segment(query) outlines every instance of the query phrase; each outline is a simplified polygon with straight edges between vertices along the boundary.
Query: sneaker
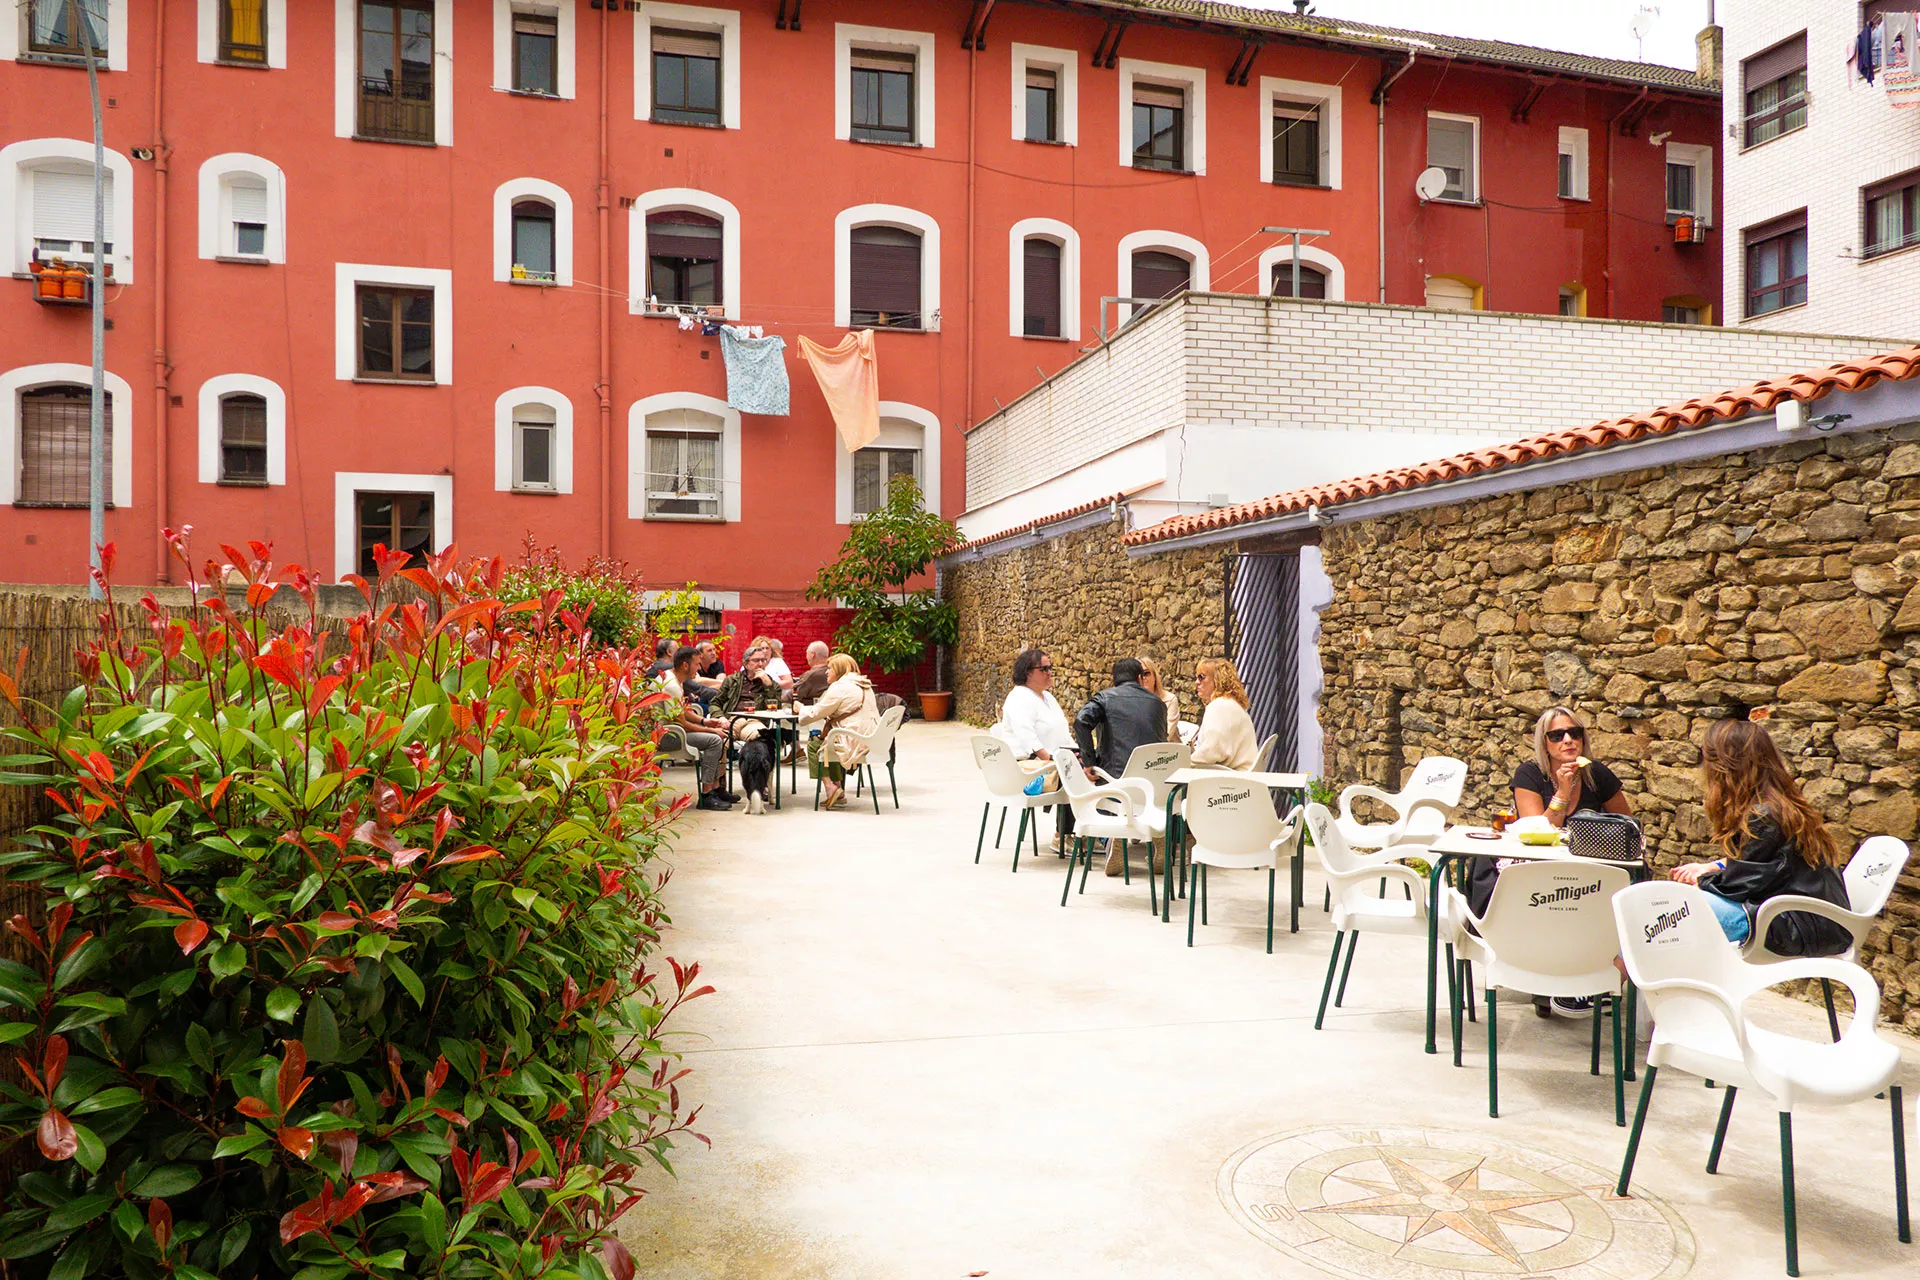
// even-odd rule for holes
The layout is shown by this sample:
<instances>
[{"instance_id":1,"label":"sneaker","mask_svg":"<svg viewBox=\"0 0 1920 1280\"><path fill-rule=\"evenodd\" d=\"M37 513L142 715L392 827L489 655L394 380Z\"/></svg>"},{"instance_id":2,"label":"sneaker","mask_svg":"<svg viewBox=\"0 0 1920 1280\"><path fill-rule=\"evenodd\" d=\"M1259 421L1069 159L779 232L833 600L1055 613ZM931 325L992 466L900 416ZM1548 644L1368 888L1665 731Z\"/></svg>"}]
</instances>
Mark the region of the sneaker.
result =
<instances>
[{"instance_id":1,"label":"sneaker","mask_svg":"<svg viewBox=\"0 0 1920 1280\"><path fill-rule=\"evenodd\" d=\"M1118 878L1123 875L1125 858L1124 853L1126 846L1120 840L1109 840L1104 870L1107 877Z\"/></svg>"},{"instance_id":2,"label":"sneaker","mask_svg":"<svg viewBox=\"0 0 1920 1280\"><path fill-rule=\"evenodd\" d=\"M1553 1012L1565 1017L1590 1017L1593 1010L1592 999L1583 997L1555 997L1552 1001Z\"/></svg>"},{"instance_id":3,"label":"sneaker","mask_svg":"<svg viewBox=\"0 0 1920 1280\"><path fill-rule=\"evenodd\" d=\"M729 804L730 805L737 804L741 801L741 796L728 790L721 789L717 789L711 793Z\"/></svg>"},{"instance_id":4,"label":"sneaker","mask_svg":"<svg viewBox=\"0 0 1920 1280\"><path fill-rule=\"evenodd\" d=\"M695 808L711 811L729 811L734 807L732 803L722 798L720 792L711 792L701 797Z\"/></svg>"}]
</instances>

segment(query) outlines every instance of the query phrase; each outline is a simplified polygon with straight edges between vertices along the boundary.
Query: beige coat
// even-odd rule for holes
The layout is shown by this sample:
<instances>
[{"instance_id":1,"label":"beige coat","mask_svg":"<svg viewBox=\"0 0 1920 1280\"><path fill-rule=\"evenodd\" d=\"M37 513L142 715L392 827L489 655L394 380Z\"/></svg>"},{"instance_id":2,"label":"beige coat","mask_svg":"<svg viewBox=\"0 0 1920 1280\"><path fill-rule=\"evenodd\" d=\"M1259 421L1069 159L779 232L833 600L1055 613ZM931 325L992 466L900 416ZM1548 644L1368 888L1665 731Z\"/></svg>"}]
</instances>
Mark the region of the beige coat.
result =
<instances>
[{"instance_id":1,"label":"beige coat","mask_svg":"<svg viewBox=\"0 0 1920 1280\"><path fill-rule=\"evenodd\" d=\"M1192 757L1192 764L1219 766L1234 770L1249 771L1255 765L1259 744L1248 711L1232 698L1217 695L1206 706L1195 742Z\"/></svg>"},{"instance_id":2,"label":"beige coat","mask_svg":"<svg viewBox=\"0 0 1920 1280\"><path fill-rule=\"evenodd\" d=\"M867 677L856 672L842 677L830 685L817 703L800 711L800 725L821 721L825 729L844 728L864 736L871 735L878 727L879 713L871 684ZM841 736L836 739L826 759L853 769L864 763L867 754L864 746Z\"/></svg>"}]
</instances>

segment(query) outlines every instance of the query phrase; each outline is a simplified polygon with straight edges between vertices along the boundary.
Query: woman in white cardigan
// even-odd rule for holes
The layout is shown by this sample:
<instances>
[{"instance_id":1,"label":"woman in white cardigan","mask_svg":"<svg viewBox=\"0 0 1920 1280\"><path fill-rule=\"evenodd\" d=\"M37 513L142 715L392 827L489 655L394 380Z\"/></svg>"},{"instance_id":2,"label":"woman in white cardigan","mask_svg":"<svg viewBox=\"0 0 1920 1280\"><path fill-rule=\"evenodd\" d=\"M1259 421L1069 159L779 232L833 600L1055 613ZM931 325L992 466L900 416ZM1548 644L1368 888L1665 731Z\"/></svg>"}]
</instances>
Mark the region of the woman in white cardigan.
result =
<instances>
[{"instance_id":1,"label":"woman in white cardigan","mask_svg":"<svg viewBox=\"0 0 1920 1280\"><path fill-rule=\"evenodd\" d=\"M797 722L800 727L823 721L823 730L842 727L863 736L870 736L879 725L879 713L870 680L858 671L855 659L844 653L836 653L827 661L830 684L817 703L799 708ZM822 760L825 777L823 808L834 809L845 803L844 782L848 773L858 769L866 760L866 747L844 737L834 739L832 750L824 752Z\"/></svg>"},{"instance_id":2,"label":"woman in white cardigan","mask_svg":"<svg viewBox=\"0 0 1920 1280\"><path fill-rule=\"evenodd\" d=\"M1258 755L1258 739L1247 708L1248 697L1231 660L1211 656L1197 663L1198 692L1204 711L1193 749L1192 764L1241 771L1252 771Z\"/></svg>"}]
</instances>

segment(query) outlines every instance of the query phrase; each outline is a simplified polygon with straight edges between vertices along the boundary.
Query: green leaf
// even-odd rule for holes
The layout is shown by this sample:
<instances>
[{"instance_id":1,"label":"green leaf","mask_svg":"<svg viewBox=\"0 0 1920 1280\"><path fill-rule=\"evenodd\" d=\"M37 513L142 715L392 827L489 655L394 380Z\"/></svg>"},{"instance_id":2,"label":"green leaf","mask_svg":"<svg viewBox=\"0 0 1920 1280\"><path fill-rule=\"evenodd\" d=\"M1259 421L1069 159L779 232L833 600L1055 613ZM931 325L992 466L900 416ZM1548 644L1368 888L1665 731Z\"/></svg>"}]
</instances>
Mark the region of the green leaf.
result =
<instances>
[{"instance_id":1,"label":"green leaf","mask_svg":"<svg viewBox=\"0 0 1920 1280\"><path fill-rule=\"evenodd\" d=\"M37 1029L36 1024L25 1022L0 1023L0 1045L14 1043L35 1033Z\"/></svg>"},{"instance_id":2,"label":"green leaf","mask_svg":"<svg viewBox=\"0 0 1920 1280\"><path fill-rule=\"evenodd\" d=\"M108 959L106 949L99 939L95 937L62 960L55 972L54 985L56 990L65 990L88 976Z\"/></svg>"},{"instance_id":3,"label":"green leaf","mask_svg":"<svg viewBox=\"0 0 1920 1280\"><path fill-rule=\"evenodd\" d=\"M229 1228L222 1240L219 1253L219 1265L222 1272L227 1271L244 1250L250 1238L252 1229L249 1222L242 1219Z\"/></svg>"},{"instance_id":4,"label":"green leaf","mask_svg":"<svg viewBox=\"0 0 1920 1280\"><path fill-rule=\"evenodd\" d=\"M0 1238L0 1259L10 1259L31 1257L51 1249L70 1234L71 1229L56 1230L44 1228L12 1238Z\"/></svg>"},{"instance_id":5,"label":"green leaf","mask_svg":"<svg viewBox=\"0 0 1920 1280\"><path fill-rule=\"evenodd\" d=\"M139 1090L125 1086L118 1086L101 1091L74 1105L69 1111L69 1115L79 1115L115 1109L140 1103L144 1098Z\"/></svg>"},{"instance_id":6,"label":"green leaf","mask_svg":"<svg viewBox=\"0 0 1920 1280\"><path fill-rule=\"evenodd\" d=\"M63 997L57 1001L57 1006L98 1010L117 1015L124 1012L126 1007L124 1000L101 992L85 991Z\"/></svg>"},{"instance_id":7,"label":"green leaf","mask_svg":"<svg viewBox=\"0 0 1920 1280\"><path fill-rule=\"evenodd\" d=\"M338 788L343 780L343 775L336 773L327 773L314 778L305 788L304 807L310 810L318 806Z\"/></svg>"},{"instance_id":8,"label":"green leaf","mask_svg":"<svg viewBox=\"0 0 1920 1280\"><path fill-rule=\"evenodd\" d=\"M325 996L317 993L307 1004L300 1037L310 1059L317 1062L330 1062L339 1060L341 1049L337 1019Z\"/></svg>"},{"instance_id":9,"label":"green leaf","mask_svg":"<svg viewBox=\"0 0 1920 1280\"><path fill-rule=\"evenodd\" d=\"M288 915L300 912L315 896L323 883L322 878L318 873L311 873L301 883L287 909Z\"/></svg>"},{"instance_id":10,"label":"green leaf","mask_svg":"<svg viewBox=\"0 0 1920 1280\"><path fill-rule=\"evenodd\" d=\"M46 1229L66 1231L84 1225L105 1213L120 1199L117 1195L109 1192L77 1197L49 1213L45 1220Z\"/></svg>"},{"instance_id":11,"label":"green leaf","mask_svg":"<svg viewBox=\"0 0 1920 1280\"><path fill-rule=\"evenodd\" d=\"M109 1243L96 1233L86 1233L69 1243L47 1275L47 1280L80 1280L94 1269L107 1249Z\"/></svg>"},{"instance_id":12,"label":"green leaf","mask_svg":"<svg viewBox=\"0 0 1920 1280\"><path fill-rule=\"evenodd\" d=\"M265 1003L265 1009L269 1017L279 1021L292 1023L302 1004L302 998L296 990L283 986L276 988L268 994Z\"/></svg>"},{"instance_id":13,"label":"green leaf","mask_svg":"<svg viewBox=\"0 0 1920 1280\"><path fill-rule=\"evenodd\" d=\"M211 1035L202 1024L197 1022L190 1023L185 1034L186 1049L195 1066L206 1072L211 1074L216 1072Z\"/></svg>"},{"instance_id":14,"label":"green leaf","mask_svg":"<svg viewBox=\"0 0 1920 1280\"><path fill-rule=\"evenodd\" d=\"M180 1163L161 1166L146 1174L132 1189L131 1195L144 1198L165 1198L181 1194L200 1184L201 1178L197 1168L189 1164Z\"/></svg>"},{"instance_id":15,"label":"green leaf","mask_svg":"<svg viewBox=\"0 0 1920 1280\"><path fill-rule=\"evenodd\" d=\"M143 1214L131 1201L123 1200L115 1208L113 1219L114 1223L124 1240L130 1243L147 1231L147 1223Z\"/></svg>"},{"instance_id":16,"label":"green leaf","mask_svg":"<svg viewBox=\"0 0 1920 1280\"><path fill-rule=\"evenodd\" d=\"M396 955L387 955L384 960L385 964L415 1001L417 1007L424 1009L426 1001L424 985L412 969Z\"/></svg>"},{"instance_id":17,"label":"green leaf","mask_svg":"<svg viewBox=\"0 0 1920 1280\"><path fill-rule=\"evenodd\" d=\"M215 1159L242 1154L261 1145L269 1140L268 1135L259 1129L249 1127L245 1132L221 1138L215 1147L213 1155Z\"/></svg>"},{"instance_id":18,"label":"green leaf","mask_svg":"<svg viewBox=\"0 0 1920 1280\"><path fill-rule=\"evenodd\" d=\"M76 1124L74 1128L77 1141L77 1150L74 1158L88 1173L97 1173L104 1163L106 1156L106 1147L99 1137L87 1126Z\"/></svg>"},{"instance_id":19,"label":"green leaf","mask_svg":"<svg viewBox=\"0 0 1920 1280\"><path fill-rule=\"evenodd\" d=\"M247 956L245 947L239 941L230 941L214 951L209 961L209 971L215 979L223 979L242 970L246 966Z\"/></svg>"},{"instance_id":20,"label":"green leaf","mask_svg":"<svg viewBox=\"0 0 1920 1280\"><path fill-rule=\"evenodd\" d=\"M438 1185L442 1174L439 1162L451 1149L446 1140L422 1133L394 1133L388 1141L413 1172L433 1185Z\"/></svg>"},{"instance_id":21,"label":"green leaf","mask_svg":"<svg viewBox=\"0 0 1920 1280\"><path fill-rule=\"evenodd\" d=\"M422 1236L430 1255L440 1255L446 1247L446 1209L444 1204L436 1195L429 1191L420 1202L420 1219Z\"/></svg>"}]
</instances>

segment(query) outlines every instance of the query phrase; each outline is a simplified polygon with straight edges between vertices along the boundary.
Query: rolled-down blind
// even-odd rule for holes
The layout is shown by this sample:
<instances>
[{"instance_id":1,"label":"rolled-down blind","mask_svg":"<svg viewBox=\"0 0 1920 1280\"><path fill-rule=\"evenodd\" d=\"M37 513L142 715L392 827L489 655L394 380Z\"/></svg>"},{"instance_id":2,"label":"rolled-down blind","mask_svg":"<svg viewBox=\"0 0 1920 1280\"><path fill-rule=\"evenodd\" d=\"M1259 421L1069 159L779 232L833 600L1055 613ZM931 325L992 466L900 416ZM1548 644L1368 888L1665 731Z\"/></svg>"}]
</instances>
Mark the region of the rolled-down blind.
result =
<instances>
[{"instance_id":1,"label":"rolled-down blind","mask_svg":"<svg viewBox=\"0 0 1920 1280\"><path fill-rule=\"evenodd\" d=\"M1185 93L1182 89L1156 85L1136 83L1133 92L1134 104L1180 108L1185 105Z\"/></svg>"},{"instance_id":2,"label":"rolled-down blind","mask_svg":"<svg viewBox=\"0 0 1920 1280\"><path fill-rule=\"evenodd\" d=\"M917 55L911 52L870 49L857 49L850 52L849 61L851 68L895 72L913 72L917 65Z\"/></svg>"},{"instance_id":3,"label":"rolled-down blind","mask_svg":"<svg viewBox=\"0 0 1920 1280\"><path fill-rule=\"evenodd\" d=\"M1805 31L1743 62L1743 87L1749 90L1772 82L1796 70L1803 70L1807 64L1807 50L1806 35Z\"/></svg>"},{"instance_id":4,"label":"rolled-down blind","mask_svg":"<svg viewBox=\"0 0 1920 1280\"><path fill-rule=\"evenodd\" d=\"M889 227L856 228L851 234L849 247L850 307L856 312L883 312L891 314L918 314L921 309L921 240L918 234Z\"/></svg>"},{"instance_id":5,"label":"rolled-down blind","mask_svg":"<svg viewBox=\"0 0 1920 1280\"><path fill-rule=\"evenodd\" d=\"M1920 183L1920 170L1915 170L1873 183L1862 189L1863 200L1870 201Z\"/></svg>"},{"instance_id":6,"label":"rolled-down blind","mask_svg":"<svg viewBox=\"0 0 1920 1280\"><path fill-rule=\"evenodd\" d=\"M56 387L28 391L21 395L20 483L17 501L26 504L83 505L90 500L90 392L81 387ZM112 446L112 397L102 404L109 497L111 502Z\"/></svg>"},{"instance_id":7,"label":"rolled-down blind","mask_svg":"<svg viewBox=\"0 0 1920 1280\"><path fill-rule=\"evenodd\" d=\"M652 47L654 52L664 54L719 59L722 55L721 37L719 33L654 28L652 36Z\"/></svg>"},{"instance_id":8,"label":"rolled-down blind","mask_svg":"<svg viewBox=\"0 0 1920 1280\"><path fill-rule=\"evenodd\" d=\"M1447 169L1465 171L1470 170L1470 142L1472 125L1459 121L1430 120L1428 134L1428 165Z\"/></svg>"},{"instance_id":9,"label":"rolled-down blind","mask_svg":"<svg viewBox=\"0 0 1920 1280\"><path fill-rule=\"evenodd\" d=\"M1024 243L1023 315L1025 334L1045 336L1062 336L1061 264L1062 252L1059 245L1043 239L1029 238Z\"/></svg>"},{"instance_id":10,"label":"rolled-down blind","mask_svg":"<svg viewBox=\"0 0 1920 1280\"><path fill-rule=\"evenodd\" d=\"M1805 231L1807 224L1807 211L1803 209L1745 229L1743 233L1744 242L1750 246L1793 231Z\"/></svg>"},{"instance_id":11,"label":"rolled-down blind","mask_svg":"<svg viewBox=\"0 0 1920 1280\"><path fill-rule=\"evenodd\" d=\"M230 184L232 217L235 222L264 223L268 221L268 205L267 190L264 183L237 180Z\"/></svg>"},{"instance_id":12,"label":"rolled-down blind","mask_svg":"<svg viewBox=\"0 0 1920 1280\"><path fill-rule=\"evenodd\" d=\"M43 168L33 170L33 235L38 238L92 241L94 217L92 170L78 171ZM108 173L104 185L104 239L111 243L113 231L113 179Z\"/></svg>"},{"instance_id":13,"label":"rolled-down blind","mask_svg":"<svg viewBox=\"0 0 1920 1280\"><path fill-rule=\"evenodd\" d=\"M1191 265L1187 260L1172 254L1156 251L1141 251L1133 255L1131 289L1133 298L1164 298L1169 297L1189 287L1191 276Z\"/></svg>"},{"instance_id":14,"label":"rolled-down blind","mask_svg":"<svg viewBox=\"0 0 1920 1280\"><path fill-rule=\"evenodd\" d=\"M648 256L678 257L702 261L714 261L720 258L722 249L721 226L717 220L691 213L675 213L648 218L647 229Z\"/></svg>"}]
</instances>

